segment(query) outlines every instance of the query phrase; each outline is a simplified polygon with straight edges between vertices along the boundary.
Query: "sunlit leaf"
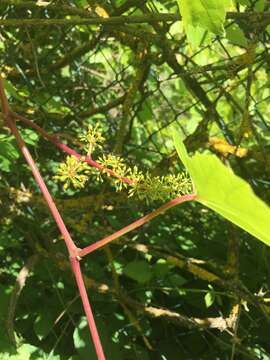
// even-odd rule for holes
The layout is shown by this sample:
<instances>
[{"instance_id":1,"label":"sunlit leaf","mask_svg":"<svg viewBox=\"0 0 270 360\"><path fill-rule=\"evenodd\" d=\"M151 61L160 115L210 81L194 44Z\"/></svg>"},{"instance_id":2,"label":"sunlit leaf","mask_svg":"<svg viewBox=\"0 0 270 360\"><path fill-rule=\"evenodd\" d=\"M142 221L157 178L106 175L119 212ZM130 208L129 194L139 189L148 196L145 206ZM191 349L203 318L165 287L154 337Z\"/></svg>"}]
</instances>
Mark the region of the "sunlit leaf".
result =
<instances>
[{"instance_id":1,"label":"sunlit leaf","mask_svg":"<svg viewBox=\"0 0 270 360\"><path fill-rule=\"evenodd\" d=\"M196 40L198 36L198 31L207 30L213 33L219 35L224 33L223 25L225 20L226 12L231 4L231 0L178 0L178 3L183 22L184 28L189 41L194 45L196 45Z\"/></svg>"},{"instance_id":2,"label":"sunlit leaf","mask_svg":"<svg viewBox=\"0 0 270 360\"><path fill-rule=\"evenodd\" d=\"M208 308L212 306L214 304L216 296L215 297L215 292L212 286L210 285L208 286L210 290L205 294L204 299L206 307Z\"/></svg>"},{"instance_id":3,"label":"sunlit leaf","mask_svg":"<svg viewBox=\"0 0 270 360\"><path fill-rule=\"evenodd\" d=\"M247 47L248 43L248 42L242 29L236 24L231 24L226 30L226 35L228 40L233 44L238 45L243 47Z\"/></svg>"},{"instance_id":4,"label":"sunlit leaf","mask_svg":"<svg viewBox=\"0 0 270 360\"><path fill-rule=\"evenodd\" d=\"M180 158L191 175L197 194L197 201L215 211L224 217L245 230L266 244L270 246L270 209L261 199L256 196L250 186L244 180L237 176L214 155L197 153L192 157L189 156L184 145L179 136L175 130L174 135L175 145Z\"/></svg>"}]
</instances>

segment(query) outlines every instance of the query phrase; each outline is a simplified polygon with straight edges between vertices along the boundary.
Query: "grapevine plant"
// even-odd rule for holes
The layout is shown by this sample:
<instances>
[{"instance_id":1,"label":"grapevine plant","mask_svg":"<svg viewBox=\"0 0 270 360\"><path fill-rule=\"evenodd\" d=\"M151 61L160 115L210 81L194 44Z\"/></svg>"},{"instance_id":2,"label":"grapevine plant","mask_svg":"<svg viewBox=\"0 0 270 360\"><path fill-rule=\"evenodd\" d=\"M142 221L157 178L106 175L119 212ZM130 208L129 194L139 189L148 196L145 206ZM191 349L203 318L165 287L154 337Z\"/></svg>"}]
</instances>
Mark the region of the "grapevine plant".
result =
<instances>
[{"instance_id":1,"label":"grapevine plant","mask_svg":"<svg viewBox=\"0 0 270 360\"><path fill-rule=\"evenodd\" d=\"M182 203L195 200L210 208L244 229L270 246L270 227L269 222L270 210L252 191L248 184L234 174L213 155L203 154L197 154L192 157L188 155L178 132L174 130L174 138L177 151L188 172L166 175L161 177L153 176L147 172L143 172L135 166L130 166L121 158L112 154L106 154L103 148L105 138L98 123L90 126L79 136L84 153L80 154L61 142L58 136L48 133L34 122L14 112L11 108L5 93L3 78L0 76L0 96L4 121L16 139L19 148L29 166L53 217L64 239L69 256L71 267L74 274L98 359L104 360L105 356L88 297L81 270L80 262L83 257L125 234L143 225L167 210ZM150 203L157 201L163 201L163 205L150 213L110 235L82 249L74 243L49 191L16 125L17 120L32 128L67 154L66 161L60 164L54 179L63 183L64 190L71 186L78 189L85 187L89 178L94 177L99 181L108 178L117 191L128 191L128 195ZM95 161L94 159L97 150L102 153ZM256 215L252 212L256 206Z\"/></svg>"},{"instance_id":2,"label":"grapevine plant","mask_svg":"<svg viewBox=\"0 0 270 360\"><path fill-rule=\"evenodd\" d=\"M95 149L100 147L105 140L100 131L98 124L94 127L89 126L87 133L83 134L80 138L85 144L86 155L82 155L60 142L57 136L49 134L42 128L33 122L22 116L12 111L5 93L3 78L0 76L0 94L2 109L2 114L6 125L10 130L16 139L19 148L30 168L37 184L38 184L50 211L64 239L69 256L71 267L74 274L87 319L93 343L99 360L105 359L104 353L86 290L80 266L80 261L83 257L125 234L141 226L159 215L170 208L184 202L192 200L197 196L192 190L191 179L185 173L175 176L171 175L159 178L157 177L151 177L148 173L144 174L134 166L133 168L126 166L121 158L111 155L101 157L98 162L93 160L92 154ZM118 191L128 187L130 196L136 196L149 202L151 200L163 200L171 198L172 195L178 195L172 200L170 200L156 210L112 234L82 249L76 246L71 237L69 232L41 175L36 164L31 155L16 125L16 120L20 120L40 133L43 137L52 142L59 148L68 154L65 162L59 166L58 173L55 178L63 182L66 189L70 184L77 188L84 187L92 168L96 169L94 174L99 177L106 175L113 179L114 185Z\"/></svg>"}]
</instances>

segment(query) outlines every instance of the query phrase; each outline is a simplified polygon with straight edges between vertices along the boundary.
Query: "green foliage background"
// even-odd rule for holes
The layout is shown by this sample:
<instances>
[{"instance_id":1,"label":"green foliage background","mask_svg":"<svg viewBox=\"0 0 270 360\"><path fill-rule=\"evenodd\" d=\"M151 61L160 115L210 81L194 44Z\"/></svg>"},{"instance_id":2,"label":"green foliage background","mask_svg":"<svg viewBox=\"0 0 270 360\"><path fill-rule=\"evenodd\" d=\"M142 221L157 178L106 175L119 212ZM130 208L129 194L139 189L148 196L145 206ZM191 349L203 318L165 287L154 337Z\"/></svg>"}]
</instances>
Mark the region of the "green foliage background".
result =
<instances>
[{"instance_id":1,"label":"green foliage background","mask_svg":"<svg viewBox=\"0 0 270 360\"><path fill-rule=\"evenodd\" d=\"M12 107L15 111L32 119L51 133L56 133L80 152L79 136L88 124L101 123L106 139L105 152L122 155L126 162L156 176L183 171L173 144L170 124L175 124L184 134L188 152L213 152L238 175L250 184L257 195L269 205L269 140L270 136L269 109L269 1L240 0L225 6L230 11L224 24L224 31L210 32L206 20L198 25L201 30L186 37L182 21L177 20L178 2L149 0L60 1L46 2L1 0L0 5L1 21L11 19L67 19L67 24L45 26L41 22L33 26L20 25L0 27L0 62L2 72L6 74L6 87ZM270 359L269 331L270 305L269 284L269 248L198 203L180 205L104 249L87 256L82 263L90 298L108 359L127 360L222 359ZM17 148L12 136L1 124L0 142L0 359L42 359L59 360L95 358L77 290L70 270L63 241ZM31 130L17 123L59 207L77 245L83 247L117 230L161 205L158 201L149 205L127 197L126 192L116 193L108 181L100 183L93 179L83 190L64 189L53 180L58 165L66 156ZM157 16L158 12L174 14L176 19L170 22L122 23L111 25L69 25L68 21L100 16ZM24 287L14 303L14 287L23 266L29 270Z\"/></svg>"}]
</instances>

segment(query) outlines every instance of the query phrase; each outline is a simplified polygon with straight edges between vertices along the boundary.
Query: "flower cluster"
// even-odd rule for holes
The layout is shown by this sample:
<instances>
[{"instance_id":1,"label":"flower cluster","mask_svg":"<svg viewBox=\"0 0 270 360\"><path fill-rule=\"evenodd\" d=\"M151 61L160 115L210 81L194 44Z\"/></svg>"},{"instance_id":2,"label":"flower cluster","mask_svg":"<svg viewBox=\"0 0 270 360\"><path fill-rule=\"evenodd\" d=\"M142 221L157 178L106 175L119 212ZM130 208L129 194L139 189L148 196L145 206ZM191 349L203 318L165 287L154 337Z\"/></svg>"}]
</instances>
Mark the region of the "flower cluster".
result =
<instances>
[{"instance_id":1,"label":"flower cluster","mask_svg":"<svg viewBox=\"0 0 270 360\"><path fill-rule=\"evenodd\" d=\"M144 200L148 203L155 201L166 201L182 195L187 194L192 192L192 185L191 180L186 173L182 173L175 175L170 174L165 176L158 177L158 176L153 177L148 172L144 175L140 176L139 181L136 181L133 186L129 190L129 196L137 196L137 199Z\"/></svg>"},{"instance_id":2,"label":"flower cluster","mask_svg":"<svg viewBox=\"0 0 270 360\"><path fill-rule=\"evenodd\" d=\"M65 190L71 185L71 183L74 188L82 188L86 185L85 184L88 179L88 175L90 172L89 166L84 162L78 159L74 156L67 156L66 161L65 163L61 163L59 166L57 172L59 173L53 178L56 180L63 182L64 184L63 186Z\"/></svg>"},{"instance_id":3,"label":"flower cluster","mask_svg":"<svg viewBox=\"0 0 270 360\"><path fill-rule=\"evenodd\" d=\"M87 132L83 133L79 137L80 140L85 143L85 147L84 148L88 156L89 156L98 148L102 148L102 144L105 142L105 138L102 135L102 133L99 122L95 126L91 125L88 125L88 127Z\"/></svg>"},{"instance_id":4,"label":"flower cluster","mask_svg":"<svg viewBox=\"0 0 270 360\"><path fill-rule=\"evenodd\" d=\"M129 184L124 180L129 176L130 172L130 168L125 164L123 159L121 157L110 154L107 155L103 154L103 156L98 158L98 163L102 165L102 168L101 173L106 175L111 178L111 180L116 189L116 191L120 191L125 188L127 188Z\"/></svg>"},{"instance_id":5,"label":"flower cluster","mask_svg":"<svg viewBox=\"0 0 270 360\"><path fill-rule=\"evenodd\" d=\"M92 171L88 164L85 162L83 156L80 160L73 156L68 156L65 163L60 164L57 175L54 178L64 183L64 189L71 185L76 188L83 188L89 177L90 173L95 176L97 181L103 181L104 176L110 179L117 192L128 188L128 196L136 196L139 200L143 200L149 203L153 201L165 201L192 192L192 184L191 180L186 173L182 173L175 175L157 176L153 176L148 172L144 173L137 168L137 166L131 167L127 165L121 157L110 154L106 155L104 154L98 158L98 164L102 167L98 170ZM89 157L95 149L101 148L105 140L102 134L99 124L93 126L89 124L87 133L80 136L80 140L85 142L85 151Z\"/></svg>"}]
</instances>

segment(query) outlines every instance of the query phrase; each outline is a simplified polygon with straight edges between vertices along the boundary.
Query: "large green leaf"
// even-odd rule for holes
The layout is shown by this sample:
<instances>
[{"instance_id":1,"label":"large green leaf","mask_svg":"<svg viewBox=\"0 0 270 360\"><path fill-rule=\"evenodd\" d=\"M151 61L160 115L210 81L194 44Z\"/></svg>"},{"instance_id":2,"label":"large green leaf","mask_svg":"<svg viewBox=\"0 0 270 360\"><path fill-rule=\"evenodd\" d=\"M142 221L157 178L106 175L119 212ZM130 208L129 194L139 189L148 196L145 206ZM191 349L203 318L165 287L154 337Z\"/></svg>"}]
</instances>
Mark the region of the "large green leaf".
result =
<instances>
[{"instance_id":1,"label":"large green leaf","mask_svg":"<svg viewBox=\"0 0 270 360\"><path fill-rule=\"evenodd\" d=\"M198 33L203 31L201 30L207 30L215 34L222 34L224 30L223 26L225 19L227 10L231 4L231 0L178 0L178 3L183 22L184 28L187 35L189 41L193 44L195 44Z\"/></svg>"},{"instance_id":2,"label":"large green leaf","mask_svg":"<svg viewBox=\"0 0 270 360\"><path fill-rule=\"evenodd\" d=\"M201 203L220 214L224 217L245 230L268 245L270 245L270 208L261 200L256 196L250 186L244 180L237 176L219 160L216 156L208 154L196 154L192 157L189 156L183 143L180 139L179 135L174 131L174 140L177 151L180 158L189 172L194 184L197 194L196 200Z\"/></svg>"}]
</instances>

